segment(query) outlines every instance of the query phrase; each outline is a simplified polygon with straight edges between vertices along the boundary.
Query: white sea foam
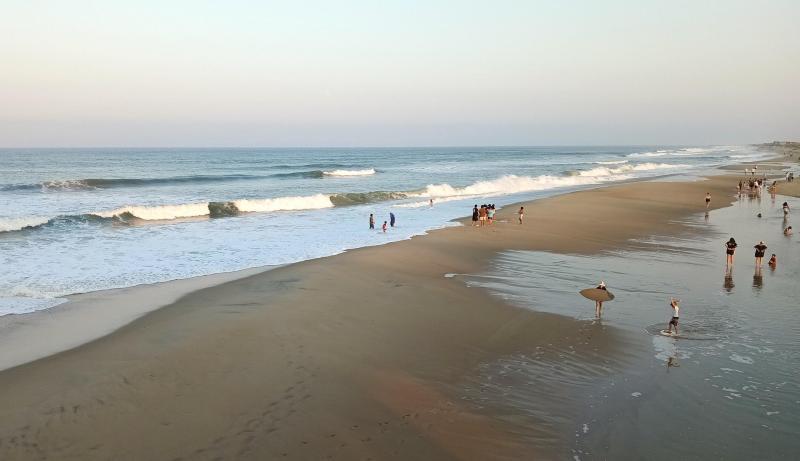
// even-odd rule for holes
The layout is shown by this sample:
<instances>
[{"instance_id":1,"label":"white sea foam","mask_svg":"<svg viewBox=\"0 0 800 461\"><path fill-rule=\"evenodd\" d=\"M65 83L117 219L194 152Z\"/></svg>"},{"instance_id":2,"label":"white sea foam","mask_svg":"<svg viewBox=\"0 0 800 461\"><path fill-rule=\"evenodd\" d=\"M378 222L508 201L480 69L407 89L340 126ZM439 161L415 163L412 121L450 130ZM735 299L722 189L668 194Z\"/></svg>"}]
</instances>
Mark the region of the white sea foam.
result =
<instances>
[{"instance_id":1,"label":"white sea foam","mask_svg":"<svg viewBox=\"0 0 800 461\"><path fill-rule=\"evenodd\" d=\"M4 218L0 218L0 232L6 232L22 230L27 227L37 226L48 222L48 218L35 216L30 216L28 217Z\"/></svg>"},{"instance_id":2,"label":"white sea foam","mask_svg":"<svg viewBox=\"0 0 800 461\"><path fill-rule=\"evenodd\" d=\"M616 160L614 161L599 161L595 162L596 164L607 165L612 165L623 164L628 163L628 160Z\"/></svg>"},{"instance_id":3,"label":"white sea foam","mask_svg":"<svg viewBox=\"0 0 800 461\"><path fill-rule=\"evenodd\" d=\"M317 194L308 196L297 196L283 197L268 199L253 199L237 200L233 202L240 211L245 212L260 212L281 211L304 210L330 208L334 206L330 199L330 196L323 194Z\"/></svg>"},{"instance_id":4,"label":"white sea foam","mask_svg":"<svg viewBox=\"0 0 800 461\"><path fill-rule=\"evenodd\" d=\"M329 176L362 176L373 175L376 173L375 169L371 168L370 169L354 170L342 170L342 169L330 171L324 171L323 174Z\"/></svg>"},{"instance_id":5,"label":"white sea foam","mask_svg":"<svg viewBox=\"0 0 800 461\"><path fill-rule=\"evenodd\" d=\"M616 168L602 167L596 167L591 169L578 172L578 176L587 177L597 177L619 175L633 172L648 171L663 169L687 168L691 166L683 164L649 163L643 163L634 165L626 164Z\"/></svg>"},{"instance_id":6,"label":"white sea foam","mask_svg":"<svg viewBox=\"0 0 800 461\"><path fill-rule=\"evenodd\" d=\"M140 219L147 220L168 220L181 218L205 216L209 214L208 203L194 203L192 204L171 205L149 206L127 206L108 211L93 213L98 216L109 218L122 215L128 213Z\"/></svg>"}]
</instances>

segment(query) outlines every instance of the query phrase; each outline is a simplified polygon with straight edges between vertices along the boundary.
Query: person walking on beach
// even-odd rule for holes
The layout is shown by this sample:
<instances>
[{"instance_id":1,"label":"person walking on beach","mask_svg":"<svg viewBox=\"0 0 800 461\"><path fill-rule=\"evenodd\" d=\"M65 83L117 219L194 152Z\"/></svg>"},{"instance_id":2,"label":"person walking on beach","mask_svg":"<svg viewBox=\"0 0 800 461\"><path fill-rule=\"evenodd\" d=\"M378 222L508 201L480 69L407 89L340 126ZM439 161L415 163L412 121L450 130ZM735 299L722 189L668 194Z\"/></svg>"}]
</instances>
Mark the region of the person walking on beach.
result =
<instances>
[{"instance_id":1,"label":"person walking on beach","mask_svg":"<svg viewBox=\"0 0 800 461\"><path fill-rule=\"evenodd\" d=\"M369 216L369 229L374 230L375 228L375 222L374 215L371 213Z\"/></svg>"},{"instance_id":2,"label":"person walking on beach","mask_svg":"<svg viewBox=\"0 0 800 461\"><path fill-rule=\"evenodd\" d=\"M788 202L783 202L782 207L782 211L783 209L784 216L786 216L789 214L790 208L788 204Z\"/></svg>"},{"instance_id":3,"label":"person walking on beach","mask_svg":"<svg viewBox=\"0 0 800 461\"><path fill-rule=\"evenodd\" d=\"M520 207L519 211L518 212L518 221L520 225L523 224L524 212L524 207Z\"/></svg>"},{"instance_id":4,"label":"person walking on beach","mask_svg":"<svg viewBox=\"0 0 800 461\"><path fill-rule=\"evenodd\" d=\"M493 223L495 211L495 208L493 204L490 204L487 209L487 222L490 226Z\"/></svg>"},{"instance_id":5,"label":"person walking on beach","mask_svg":"<svg viewBox=\"0 0 800 461\"><path fill-rule=\"evenodd\" d=\"M392 228L395 226L396 219L394 213L390 211L389 216L390 220L389 221Z\"/></svg>"},{"instance_id":6,"label":"person walking on beach","mask_svg":"<svg viewBox=\"0 0 800 461\"><path fill-rule=\"evenodd\" d=\"M475 204L472 211L472 223L473 227L478 226L479 218L479 212L477 204Z\"/></svg>"},{"instance_id":7,"label":"person walking on beach","mask_svg":"<svg viewBox=\"0 0 800 461\"><path fill-rule=\"evenodd\" d=\"M725 245L726 249L726 262L729 266L733 265L734 257L735 250L738 245L732 236Z\"/></svg>"},{"instance_id":8,"label":"person walking on beach","mask_svg":"<svg viewBox=\"0 0 800 461\"><path fill-rule=\"evenodd\" d=\"M384 221L383 226L382 224L382 229L383 233L386 233L387 229L387 221Z\"/></svg>"},{"instance_id":9,"label":"person walking on beach","mask_svg":"<svg viewBox=\"0 0 800 461\"><path fill-rule=\"evenodd\" d=\"M706 194L705 201L706 205L706 209L708 209L710 205L711 197L711 195L708 191Z\"/></svg>"},{"instance_id":10,"label":"person walking on beach","mask_svg":"<svg viewBox=\"0 0 800 461\"><path fill-rule=\"evenodd\" d=\"M675 335L678 335L678 328L680 307L679 306L680 300L675 298L671 298L670 305L671 310L672 308L672 316L668 324L668 328L667 330L668 334L672 334L672 330L674 326L675 331Z\"/></svg>"},{"instance_id":11,"label":"person walking on beach","mask_svg":"<svg viewBox=\"0 0 800 461\"><path fill-rule=\"evenodd\" d=\"M768 247L764 243L764 241L760 241L757 245L754 246L755 250L755 263L758 268L762 265L762 259L765 255L765 251Z\"/></svg>"}]
</instances>

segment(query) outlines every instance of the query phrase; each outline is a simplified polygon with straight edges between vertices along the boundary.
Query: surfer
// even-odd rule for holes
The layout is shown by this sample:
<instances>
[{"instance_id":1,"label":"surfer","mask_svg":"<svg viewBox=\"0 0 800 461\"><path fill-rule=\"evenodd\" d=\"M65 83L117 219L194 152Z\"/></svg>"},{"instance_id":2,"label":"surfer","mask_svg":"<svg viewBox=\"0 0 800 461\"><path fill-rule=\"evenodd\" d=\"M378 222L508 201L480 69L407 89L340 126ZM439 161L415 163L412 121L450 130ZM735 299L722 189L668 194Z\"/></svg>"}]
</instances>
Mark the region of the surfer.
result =
<instances>
[{"instance_id":1,"label":"surfer","mask_svg":"<svg viewBox=\"0 0 800 461\"><path fill-rule=\"evenodd\" d=\"M518 221L520 225L523 224L524 212L524 207L520 207L519 211L518 212Z\"/></svg>"},{"instance_id":2,"label":"surfer","mask_svg":"<svg viewBox=\"0 0 800 461\"><path fill-rule=\"evenodd\" d=\"M600 317L602 313L602 309L603 301L596 300L596 317ZM607 291L606 283L602 280L596 288L605 291Z\"/></svg>"},{"instance_id":3,"label":"surfer","mask_svg":"<svg viewBox=\"0 0 800 461\"><path fill-rule=\"evenodd\" d=\"M671 298L670 305L671 310L672 308L672 315L671 319L668 324L667 334L672 334L673 325L675 330L675 335L679 334L678 333L679 314L680 308L679 306L680 300L675 298Z\"/></svg>"},{"instance_id":4,"label":"surfer","mask_svg":"<svg viewBox=\"0 0 800 461\"><path fill-rule=\"evenodd\" d=\"M706 194L705 201L706 205L706 209L708 209L710 205L711 197L711 195L708 191Z\"/></svg>"},{"instance_id":5,"label":"surfer","mask_svg":"<svg viewBox=\"0 0 800 461\"><path fill-rule=\"evenodd\" d=\"M389 215L390 220L389 221L392 228L395 226L396 219L394 214L392 213L394 212L390 212Z\"/></svg>"},{"instance_id":6,"label":"surfer","mask_svg":"<svg viewBox=\"0 0 800 461\"><path fill-rule=\"evenodd\" d=\"M760 267L762 264L762 259L765 255L765 251L768 247L765 245L764 241L760 241L757 245L754 246L755 250L755 264Z\"/></svg>"},{"instance_id":7,"label":"surfer","mask_svg":"<svg viewBox=\"0 0 800 461\"><path fill-rule=\"evenodd\" d=\"M732 236L726 244L725 243L726 249L726 261L727 265L732 265L734 260L734 255L737 244L734 238Z\"/></svg>"},{"instance_id":8,"label":"surfer","mask_svg":"<svg viewBox=\"0 0 800 461\"><path fill-rule=\"evenodd\" d=\"M375 222L374 215L371 213L369 216L369 229L374 230L375 228Z\"/></svg>"}]
</instances>

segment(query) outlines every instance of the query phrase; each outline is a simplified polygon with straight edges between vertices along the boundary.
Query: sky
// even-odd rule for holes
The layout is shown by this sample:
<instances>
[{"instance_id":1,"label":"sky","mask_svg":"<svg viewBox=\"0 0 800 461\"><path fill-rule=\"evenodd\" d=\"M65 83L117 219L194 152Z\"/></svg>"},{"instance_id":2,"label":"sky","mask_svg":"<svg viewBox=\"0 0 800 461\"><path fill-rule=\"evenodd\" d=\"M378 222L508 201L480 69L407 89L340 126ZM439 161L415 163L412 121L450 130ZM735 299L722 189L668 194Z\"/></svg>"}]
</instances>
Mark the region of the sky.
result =
<instances>
[{"instance_id":1,"label":"sky","mask_svg":"<svg viewBox=\"0 0 800 461\"><path fill-rule=\"evenodd\" d=\"M0 147L163 146L337 146L735 144L800 138L800 1L505 1L284 1L73 1L0 0Z\"/></svg>"}]
</instances>

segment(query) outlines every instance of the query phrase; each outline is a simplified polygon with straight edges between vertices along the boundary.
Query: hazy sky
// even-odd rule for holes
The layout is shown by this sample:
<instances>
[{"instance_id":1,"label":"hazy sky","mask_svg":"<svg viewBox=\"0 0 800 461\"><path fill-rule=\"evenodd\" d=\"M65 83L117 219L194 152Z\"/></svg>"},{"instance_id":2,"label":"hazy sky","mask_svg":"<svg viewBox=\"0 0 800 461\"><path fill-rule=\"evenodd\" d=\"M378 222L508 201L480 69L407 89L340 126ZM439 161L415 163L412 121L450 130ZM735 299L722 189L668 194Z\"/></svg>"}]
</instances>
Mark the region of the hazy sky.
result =
<instances>
[{"instance_id":1,"label":"hazy sky","mask_svg":"<svg viewBox=\"0 0 800 461\"><path fill-rule=\"evenodd\" d=\"M312 146L630 144L708 144L756 142L800 137L800 1L434 1L148 1L70 1L0 0L0 146Z\"/></svg>"}]
</instances>

